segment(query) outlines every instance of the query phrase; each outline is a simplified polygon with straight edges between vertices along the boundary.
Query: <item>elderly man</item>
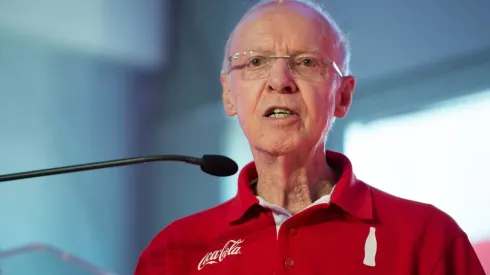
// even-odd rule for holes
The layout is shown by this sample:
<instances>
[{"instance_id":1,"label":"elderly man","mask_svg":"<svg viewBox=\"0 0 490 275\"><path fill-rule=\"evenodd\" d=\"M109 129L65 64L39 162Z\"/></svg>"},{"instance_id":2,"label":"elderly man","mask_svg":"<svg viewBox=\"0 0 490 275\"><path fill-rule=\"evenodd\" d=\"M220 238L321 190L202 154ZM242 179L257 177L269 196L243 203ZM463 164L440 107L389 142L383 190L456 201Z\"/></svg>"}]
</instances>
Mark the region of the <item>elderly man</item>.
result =
<instances>
[{"instance_id":1,"label":"elderly man","mask_svg":"<svg viewBox=\"0 0 490 275\"><path fill-rule=\"evenodd\" d=\"M244 133L249 141L254 160L240 171L237 196L216 207L173 222L156 237L142 254L135 275L162 274L347 274L425 274L484 275L483 271L466 235L451 218L433 206L397 198L374 188L357 179L347 157L339 153L324 150L324 142L335 118L343 118L349 110L356 80L348 74L349 53L346 39L333 21L315 5L302 1L263 1L246 13L231 34L225 50L224 70L221 76L223 104L228 116L237 116Z\"/></svg>"}]
</instances>

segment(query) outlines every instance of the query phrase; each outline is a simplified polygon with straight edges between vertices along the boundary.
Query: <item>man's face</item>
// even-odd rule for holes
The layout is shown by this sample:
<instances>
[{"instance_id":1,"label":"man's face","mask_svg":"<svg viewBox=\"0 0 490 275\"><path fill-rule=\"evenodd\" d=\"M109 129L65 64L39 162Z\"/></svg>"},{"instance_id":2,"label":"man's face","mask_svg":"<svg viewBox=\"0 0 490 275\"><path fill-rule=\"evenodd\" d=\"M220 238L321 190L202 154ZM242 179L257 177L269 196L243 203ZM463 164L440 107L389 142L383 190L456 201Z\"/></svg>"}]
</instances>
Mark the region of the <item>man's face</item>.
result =
<instances>
[{"instance_id":1,"label":"man's face","mask_svg":"<svg viewBox=\"0 0 490 275\"><path fill-rule=\"evenodd\" d=\"M221 80L223 87L223 100L226 112L231 116L237 115L242 128L253 149L279 155L286 154L297 149L310 151L323 143L334 117L344 117L349 108L354 87L354 79L350 77L340 77L335 71L332 66L328 66L326 76L319 81L314 81L295 75L291 70L286 59L278 58L270 63L270 72L264 77L256 79L243 78L243 68L231 68L230 75L222 75ZM319 18L315 12L301 5L292 3L288 4L282 3L262 7L248 15L235 30L230 47L230 54L252 50L271 53L277 55L288 55L303 52L315 52L326 59L334 59L334 47L336 36ZM274 108L292 110L292 115L269 115Z\"/></svg>"}]
</instances>

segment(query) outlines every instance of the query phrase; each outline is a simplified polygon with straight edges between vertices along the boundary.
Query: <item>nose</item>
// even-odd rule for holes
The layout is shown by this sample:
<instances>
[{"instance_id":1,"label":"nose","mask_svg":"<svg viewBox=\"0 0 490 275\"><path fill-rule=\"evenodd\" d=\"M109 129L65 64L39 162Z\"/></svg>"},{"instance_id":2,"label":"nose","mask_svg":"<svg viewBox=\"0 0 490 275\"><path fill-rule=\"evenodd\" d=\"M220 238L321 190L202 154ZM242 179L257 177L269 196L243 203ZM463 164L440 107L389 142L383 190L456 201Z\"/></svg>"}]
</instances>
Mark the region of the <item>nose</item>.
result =
<instances>
[{"instance_id":1,"label":"nose","mask_svg":"<svg viewBox=\"0 0 490 275\"><path fill-rule=\"evenodd\" d=\"M282 59L278 59L273 62L269 76L267 82L268 90L273 91L279 93L296 93L297 87L288 64L286 60Z\"/></svg>"}]
</instances>

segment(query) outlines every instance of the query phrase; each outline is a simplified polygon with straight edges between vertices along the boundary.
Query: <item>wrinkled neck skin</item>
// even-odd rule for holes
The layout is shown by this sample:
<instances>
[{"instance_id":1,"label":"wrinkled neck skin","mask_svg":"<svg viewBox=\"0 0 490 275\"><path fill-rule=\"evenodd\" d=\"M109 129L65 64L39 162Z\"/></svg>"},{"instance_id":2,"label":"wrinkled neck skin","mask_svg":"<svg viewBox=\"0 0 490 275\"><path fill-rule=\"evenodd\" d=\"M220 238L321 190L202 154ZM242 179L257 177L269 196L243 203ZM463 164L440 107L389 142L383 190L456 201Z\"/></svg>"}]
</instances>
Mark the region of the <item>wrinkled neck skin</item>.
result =
<instances>
[{"instance_id":1,"label":"wrinkled neck skin","mask_svg":"<svg viewBox=\"0 0 490 275\"><path fill-rule=\"evenodd\" d=\"M257 195L270 203L283 207L293 214L300 212L321 197L330 193L337 180L333 169L326 164L325 152L322 145L314 150L307 152L296 152L285 155L275 156L265 152L253 150L254 159L258 175L258 180L256 189Z\"/></svg>"}]
</instances>

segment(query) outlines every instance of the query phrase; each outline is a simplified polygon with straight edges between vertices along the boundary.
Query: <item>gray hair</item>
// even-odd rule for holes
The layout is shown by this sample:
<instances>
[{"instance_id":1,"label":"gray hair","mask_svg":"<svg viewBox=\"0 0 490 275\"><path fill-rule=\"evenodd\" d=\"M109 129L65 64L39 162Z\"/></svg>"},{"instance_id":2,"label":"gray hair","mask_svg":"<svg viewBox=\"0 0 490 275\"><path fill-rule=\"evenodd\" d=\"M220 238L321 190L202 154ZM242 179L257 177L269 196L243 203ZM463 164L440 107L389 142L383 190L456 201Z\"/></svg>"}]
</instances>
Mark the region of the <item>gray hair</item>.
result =
<instances>
[{"instance_id":1,"label":"gray hair","mask_svg":"<svg viewBox=\"0 0 490 275\"><path fill-rule=\"evenodd\" d=\"M325 22L335 32L336 36L336 42L334 46L336 54L334 58L337 63L339 63L340 69L343 73L343 75L350 75L350 66L351 52L350 45L349 41L347 37L342 31L336 22L322 6L321 4L314 2L310 0L261 0L246 12L240 21L248 14L253 11L260 7L273 2L281 2L288 1L301 3L314 10L320 14L322 18ZM221 73L224 74L228 72L228 60L230 53L230 45L233 37L234 29L228 37L227 41L225 45L224 54L224 58Z\"/></svg>"}]
</instances>

